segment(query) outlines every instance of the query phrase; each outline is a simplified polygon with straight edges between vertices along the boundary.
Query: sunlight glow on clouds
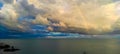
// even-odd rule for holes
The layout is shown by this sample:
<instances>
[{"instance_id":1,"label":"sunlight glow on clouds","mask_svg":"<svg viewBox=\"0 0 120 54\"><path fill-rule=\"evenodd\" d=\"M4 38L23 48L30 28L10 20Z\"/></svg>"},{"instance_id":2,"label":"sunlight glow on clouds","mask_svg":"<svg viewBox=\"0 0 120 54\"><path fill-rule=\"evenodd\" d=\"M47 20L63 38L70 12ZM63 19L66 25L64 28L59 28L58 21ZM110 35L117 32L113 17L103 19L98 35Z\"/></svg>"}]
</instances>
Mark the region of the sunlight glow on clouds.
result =
<instances>
[{"instance_id":1,"label":"sunlight glow on clouds","mask_svg":"<svg viewBox=\"0 0 120 54\"><path fill-rule=\"evenodd\" d=\"M0 20L0 24L7 26L9 28L23 31L26 30L32 30L29 28L29 24L35 24L46 25L48 26L48 30L50 31L67 32L79 33L92 34L103 34L105 33L114 31L116 28L112 25L116 24L116 20L117 22L120 16L118 12L119 11L118 7L120 7L120 1L112 2L113 0L80 0L16 0L0 0L4 5L0 11L0 18L4 18ZM18 18L23 17L25 16L35 16L35 19L34 19L29 23L25 21L21 23L18 22Z\"/></svg>"}]
</instances>

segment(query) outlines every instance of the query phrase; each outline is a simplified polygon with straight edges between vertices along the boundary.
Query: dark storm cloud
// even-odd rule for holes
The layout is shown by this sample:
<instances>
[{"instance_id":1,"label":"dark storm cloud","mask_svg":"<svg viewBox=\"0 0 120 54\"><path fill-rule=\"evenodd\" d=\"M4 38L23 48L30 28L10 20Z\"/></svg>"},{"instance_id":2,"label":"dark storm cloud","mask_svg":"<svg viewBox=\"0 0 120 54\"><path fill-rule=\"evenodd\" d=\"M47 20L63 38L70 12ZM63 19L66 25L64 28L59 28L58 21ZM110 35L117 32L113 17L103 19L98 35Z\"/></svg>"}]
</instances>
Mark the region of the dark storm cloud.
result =
<instances>
[{"instance_id":1,"label":"dark storm cloud","mask_svg":"<svg viewBox=\"0 0 120 54\"><path fill-rule=\"evenodd\" d=\"M38 14L42 14L40 15L45 14L46 10L42 9L43 8L39 9L35 8L35 6L30 4L28 4L27 0L19 0L21 1L18 0L18 4L16 9L19 14L25 16L23 15L27 15L36 16ZM25 12L25 13L24 14L24 12Z\"/></svg>"},{"instance_id":2,"label":"dark storm cloud","mask_svg":"<svg viewBox=\"0 0 120 54\"><path fill-rule=\"evenodd\" d=\"M11 4L12 4L14 0L0 0L0 2Z\"/></svg>"}]
</instances>

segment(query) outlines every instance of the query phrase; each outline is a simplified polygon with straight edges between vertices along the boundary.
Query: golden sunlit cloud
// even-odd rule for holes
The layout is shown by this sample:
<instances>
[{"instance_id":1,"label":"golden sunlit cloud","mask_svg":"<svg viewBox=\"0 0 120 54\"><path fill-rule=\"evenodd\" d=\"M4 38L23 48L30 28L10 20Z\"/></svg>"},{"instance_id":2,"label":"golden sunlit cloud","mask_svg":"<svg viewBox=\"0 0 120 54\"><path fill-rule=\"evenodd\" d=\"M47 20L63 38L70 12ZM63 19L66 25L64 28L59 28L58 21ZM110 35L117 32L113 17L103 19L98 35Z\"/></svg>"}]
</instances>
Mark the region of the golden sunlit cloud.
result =
<instances>
[{"instance_id":1,"label":"golden sunlit cloud","mask_svg":"<svg viewBox=\"0 0 120 54\"><path fill-rule=\"evenodd\" d=\"M115 29L113 26L114 25L117 20L118 22L118 20L120 16L117 12L118 10L116 9L118 4L120 3L118 2L113 2L110 0L103 1L101 0L88 0L84 1L80 0L44 0L46 1L40 0L29 0L25 1L21 0L16 1L14 0L12 5L11 3L11 5L14 8L7 9L11 6L6 6L4 5L3 9L0 12L6 16L9 16L4 18L8 18L3 21L5 21L10 19L11 16L11 21L13 21L13 23L10 23L6 22L4 23L11 24L20 24L16 22L19 15L20 17L22 14L27 15L32 15L36 17L35 20L32 21L32 23L36 24L49 25L48 30L52 31L56 31L71 32L78 33L95 34L100 34L104 33L111 32ZM21 7L21 11L16 10L20 7ZM47 19L50 19L55 22L56 23L54 23ZM27 2L24 5L24 7L21 3ZM56 29L53 27L58 27L61 29ZM22 28L25 26L19 26L18 27ZM57 20L57 24L56 22ZM110 3L107 3L108 2ZM26 25L27 27L27 24Z\"/></svg>"}]
</instances>

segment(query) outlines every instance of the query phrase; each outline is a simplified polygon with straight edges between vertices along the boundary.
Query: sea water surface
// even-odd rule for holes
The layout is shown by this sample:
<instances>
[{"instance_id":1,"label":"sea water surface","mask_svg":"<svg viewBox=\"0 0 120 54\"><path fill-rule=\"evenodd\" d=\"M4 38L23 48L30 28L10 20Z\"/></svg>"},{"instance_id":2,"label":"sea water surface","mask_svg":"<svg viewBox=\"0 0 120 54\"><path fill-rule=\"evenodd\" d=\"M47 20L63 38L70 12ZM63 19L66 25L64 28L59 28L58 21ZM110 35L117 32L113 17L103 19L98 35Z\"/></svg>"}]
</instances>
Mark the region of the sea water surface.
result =
<instances>
[{"instance_id":1,"label":"sea water surface","mask_svg":"<svg viewBox=\"0 0 120 54\"><path fill-rule=\"evenodd\" d=\"M41 38L37 39L0 39L0 43L1 42L12 45L13 47L14 45L16 49L17 48L21 49L20 51L12 52L3 52L0 54L85 54L82 52L86 52L86 54L120 54L120 39L118 38L56 38L58 39L52 38Z\"/></svg>"}]
</instances>

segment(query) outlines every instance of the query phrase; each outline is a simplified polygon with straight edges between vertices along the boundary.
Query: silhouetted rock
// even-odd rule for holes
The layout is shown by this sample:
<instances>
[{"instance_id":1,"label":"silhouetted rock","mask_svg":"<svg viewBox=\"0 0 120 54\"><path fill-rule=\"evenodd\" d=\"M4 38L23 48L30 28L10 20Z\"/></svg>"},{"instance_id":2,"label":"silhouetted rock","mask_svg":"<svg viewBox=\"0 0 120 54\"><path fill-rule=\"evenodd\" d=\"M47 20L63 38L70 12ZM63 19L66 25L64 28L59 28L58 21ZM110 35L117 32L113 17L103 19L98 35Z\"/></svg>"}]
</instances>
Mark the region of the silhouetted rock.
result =
<instances>
[{"instance_id":1,"label":"silhouetted rock","mask_svg":"<svg viewBox=\"0 0 120 54\"><path fill-rule=\"evenodd\" d=\"M4 43L0 43L0 50L3 50L3 52L13 52L21 50L19 49L14 48L14 46L10 46L10 45Z\"/></svg>"},{"instance_id":2,"label":"silhouetted rock","mask_svg":"<svg viewBox=\"0 0 120 54\"><path fill-rule=\"evenodd\" d=\"M0 49L3 49L10 48L10 45L2 43L0 43Z\"/></svg>"},{"instance_id":3,"label":"silhouetted rock","mask_svg":"<svg viewBox=\"0 0 120 54\"><path fill-rule=\"evenodd\" d=\"M19 49L5 49L2 51L7 52L13 52L21 50Z\"/></svg>"},{"instance_id":4,"label":"silhouetted rock","mask_svg":"<svg viewBox=\"0 0 120 54\"><path fill-rule=\"evenodd\" d=\"M87 54L86 50L85 52L84 50L83 54Z\"/></svg>"}]
</instances>

